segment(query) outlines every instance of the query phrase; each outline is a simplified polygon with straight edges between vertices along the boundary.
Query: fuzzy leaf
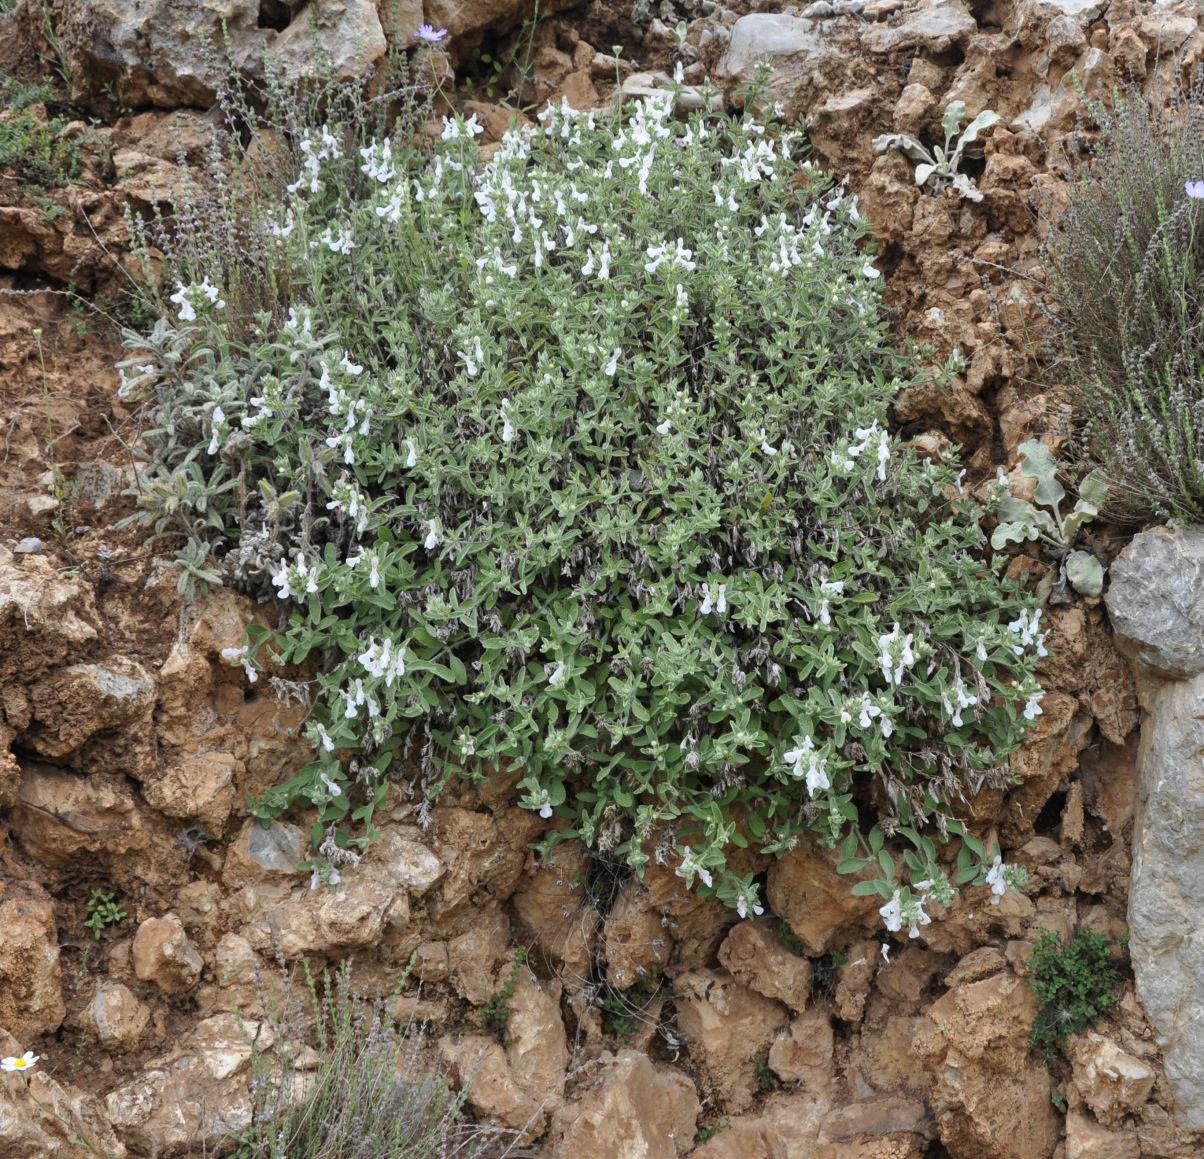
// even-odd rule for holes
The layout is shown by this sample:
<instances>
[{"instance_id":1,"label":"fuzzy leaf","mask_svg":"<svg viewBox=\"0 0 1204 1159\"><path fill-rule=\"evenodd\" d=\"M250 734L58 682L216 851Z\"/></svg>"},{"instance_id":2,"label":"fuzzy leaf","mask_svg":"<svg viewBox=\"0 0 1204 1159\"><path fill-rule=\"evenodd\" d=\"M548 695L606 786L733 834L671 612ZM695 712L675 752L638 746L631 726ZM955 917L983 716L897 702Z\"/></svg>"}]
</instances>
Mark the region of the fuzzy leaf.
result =
<instances>
[{"instance_id":1,"label":"fuzzy leaf","mask_svg":"<svg viewBox=\"0 0 1204 1159\"><path fill-rule=\"evenodd\" d=\"M1099 560L1088 551L1077 550L1070 553L1065 562L1066 577L1071 584L1080 594L1091 597L1099 596L1102 592L1104 577L1104 569Z\"/></svg>"},{"instance_id":2,"label":"fuzzy leaf","mask_svg":"<svg viewBox=\"0 0 1204 1159\"><path fill-rule=\"evenodd\" d=\"M946 143L955 137L966 111L965 101L958 100L950 103L947 107L942 119L942 126Z\"/></svg>"},{"instance_id":3,"label":"fuzzy leaf","mask_svg":"<svg viewBox=\"0 0 1204 1159\"><path fill-rule=\"evenodd\" d=\"M1035 500L1058 514L1058 508L1066 496L1065 490L1057 479L1057 465L1048 447L1037 440L1030 440L1020 445L1021 471L1025 476L1039 480L1035 493Z\"/></svg>"}]
</instances>

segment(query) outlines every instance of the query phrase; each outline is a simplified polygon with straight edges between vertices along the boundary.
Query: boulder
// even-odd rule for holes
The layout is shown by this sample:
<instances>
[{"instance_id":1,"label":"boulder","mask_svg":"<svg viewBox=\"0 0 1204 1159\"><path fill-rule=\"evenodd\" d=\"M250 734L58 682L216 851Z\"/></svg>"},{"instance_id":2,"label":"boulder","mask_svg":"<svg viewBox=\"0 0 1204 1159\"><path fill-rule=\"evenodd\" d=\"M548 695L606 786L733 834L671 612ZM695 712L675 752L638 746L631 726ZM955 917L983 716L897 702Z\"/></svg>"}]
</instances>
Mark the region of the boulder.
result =
<instances>
[{"instance_id":1,"label":"boulder","mask_svg":"<svg viewBox=\"0 0 1204 1159\"><path fill-rule=\"evenodd\" d=\"M322 60L336 77L366 76L386 51L385 35L373 0L310 0L284 28L260 27L261 0L201 0L183 5L173 0L59 0L56 26L73 81L73 99L92 107L169 108L212 105L225 68L247 77L261 76L265 50L270 50L289 75L304 76L316 60Z\"/></svg>"},{"instance_id":2,"label":"boulder","mask_svg":"<svg viewBox=\"0 0 1204 1159\"><path fill-rule=\"evenodd\" d=\"M1139 997L1158 1035L1168 1080L1174 1092L1176 1122L1186 1129L1204 1129L1204 892L1204 630L1204 531L1158 529L1136 535L1113 565L1106 604L1116 632L1117 647L1134 663L1143 715L1137 760L1139 785L1132 843L1132 867L1129 899L1130 953Z\"/></svg>"},{"instance_id":3,"label":"boulder","mask_svg":"<svg viewBox=\"0 0 1204 1159\"><path fill-rule=\"evenodd\" d=\"M1115 1125L1123 1116L1138 1112L1150 1096L1156 1077L1154 1070L1143 1061L1123 1049L1110 1039L1092 1030L1073 1040L1071 1055L1075 1082L1086 1103L1100 1123L1106 1126Z\"/></svg>"},{"instance_id":4,"label":"boulder","mask_svg":"<svg viewBox=\"0 0 1204 1159\"><path fill-rule=\"evenodd\" d=\"M23 882L0 883L0 1027L26 1041L46 1032L57 1030L66 1014L62 994L59 943L54 902L36 884Z\"/></svg>"},{"instance_id":5,"label":"boulder","mask_svg":"<svg viewBox=\"0 0 1204 1159\"><path fill-rule=\"evenodd\" d=\"M681 1071L656 1067L644 1053L624 1049L616 1055L604 1054L590 1074L587 1089L572 1102L561 1107L554 1115L552 1133L554 1141L548 1152L550 1159L676 1159L692 1150L700 1105L692 1083Z\"/></svg>"},{"instance_id":6,"label":"boulder","mask_svg":"<svg viewBox=\"0 0 1204 1159\"><path fill-rule=\"evenodd\" d=\"M771 921L743 921L732 928L719 950L719 961L736 979L763 996L780 1001L794 1011L804 1011L810 996L812 969L810 961L791 952L782 944Z\"/></svg>"},{"instance_id":7,"label":"boulder","mask_svg":"<svg viewBox=\"0 0 1204 1159\"><path fill-rule=\"evenodd\" d=\"M107 1115L121 1140L138 1154L162 1155L207 1153L216 1154L236 1135L251 1125L253 1108L247 1071L253 1055L252 1040L261 1051L274 1046L274 1036L268 1027L254 1022L240 1023L233 1014L225 1013L201 1021L175 1052L149 1062L134 1079L111 1092L105 1100Z\"/></svg>"},{"instance_id":8,"label":"boulder","mask_svg":"<svg viewBox=\"0 0 1204 1159\"><path fill-rule=\"evenodd\" d=\"M65 574L58 573L50 561L35 555L16 557L5 547L0 547L0 685L15 681L27 683L79 653L98 638L98 617L90 590Z\"/></svg>"},{"instance_id":9,"label":"boulder","mask_svg":"<svg viewBox=\"0 0 1204 1159\"><path fill-rule=\"evenodd\" d=\"M23 766L18 801L14 814L14 828L23 847L34 858L48 866L66 866L84 853L107 856L122 855L144 844L146 839L142 815L137 801L126 779L118 776L79 776L52 766L32 762Z\"/></svg>"},{"instance_id":10,"label":"boulder","mask_svg":"<svg viewBox=\"0 0 1204 1159\"><path fill-rule=\"evenodd\" d=\"M750 1106L758 1086L757 1057L767 1051L788 1016L781 1005L761 996L722 971L694 971L681 976L675 982L678 1029L686 1038L690 1054L728 1111L741 1112Z\"/></svg>"},{"instance_id":11,"label":"boulder","mask_svg":"<svg viewBox=\"0 0 1204 1159\"><path fill-rule=\"evenodd\" d=\"M954 987L931 1006L914 1042L917 1063L930 1068L932 1086L928 1101L934 1112L941 1141L951 1155L974 1155L982 1159L1049 1159L1060 1137L1059 1122L1052 1104L1049 1072L1030 1058L1029 1037L1037 1009L1037 1000L1027 982L1010 973L1001 973Z\"/></svg>"},{"instance_id":12,"label":"boulder","mask_svg":"<svg viewBox=\"0 0 1204 1159\"><path fill-rule=\"evenodd\" d=\"M98 733L119 729L146 715L154 704L155 692L153 679L139 664L125 657L113 657L104 664L76 664L50 673L31 688L32 721L21 738L23 744L46 758L59 759L73 752Z\"/></svg>"},{"instance_id":13,"label":"boulder","mask_svg":"<svg viewBox=\"0 0 1204 1159\"><path fill-rule=\"evenodd\" d=\"M91 1096L56 1081L43 1064L28 1074L29 1088L20 1080L4 1076L0 1084L0 1155L14 1159L85 1159L92 1155L103 1155L107 1159L126 1159L126 1146L117 1139L103 1112ZM0 1056L21 1055L28 1047L27 1042L14 1037L0 1025Z\"/></svg>"},{"instance_id":14,"label":"boulder","mask_svg":"<svg viewBox=\"0 0 1204 1159\"><path fill-rule=\"evenodd\" d=\"M818 955L847 946L865 933L882 926L878 911L882 903L876 896L861 898L853 896L851 888L857 878L836 874L834 853L804 841L773 863L768 875L767 894L770 910L784 920L809 954Z\"/></svg>"},{"instance_id":15,"label":"boulder","mask_svg":"<svg viewBox=\"0 0 1204 1159\"><path fill-rule=\"evenodd\" d=\"M85 1026L94 1032L101 1045L107 1049L119 1052L131 1051L138 1047L150 1022L150 1010L125 986L117 982L102 981L97 983L92 998L84 1009L82 1020Z\"/></svg>"},{"instance_id":16,"label":"boulder","mask_svg":"<svg viewBox=\"0 0 1204 1159\"><path fill-rule=\"evenodd\" d=\"M134 937L131 953L132 967L138 980L156 985L164 994L179 995L189 991L200 978L204 962L189 940L178 916L169 912L164 917L147 919L141 923Z\"/></svg>"}]
</instances>

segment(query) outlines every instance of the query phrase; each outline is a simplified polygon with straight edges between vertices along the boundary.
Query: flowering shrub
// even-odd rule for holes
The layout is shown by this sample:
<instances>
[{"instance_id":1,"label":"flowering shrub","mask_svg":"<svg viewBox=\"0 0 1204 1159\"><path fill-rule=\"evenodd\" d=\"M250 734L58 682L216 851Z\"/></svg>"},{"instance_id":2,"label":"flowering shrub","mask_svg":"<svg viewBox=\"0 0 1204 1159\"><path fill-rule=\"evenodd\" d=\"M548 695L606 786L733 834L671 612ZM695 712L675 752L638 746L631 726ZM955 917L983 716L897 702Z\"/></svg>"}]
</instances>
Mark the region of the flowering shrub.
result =
<instances>
[{"instance_id":1,"label":"flowering shrub","mask_svg":"<svg viewBox=\"0 0 1204 1159\"><path fill-rule=\"evenodd\" d=\"M252 674L266 645L286 664L319 664L309 732L315 761L257 804L263 818L308 801L321 813L315 837L329 853L367 839L389 775L400 768L430 796L452 774L476 778L517 772L520 803L553 823L543 848L576 836L639 872L654 857L744 913L761 911L754 881L726 867L733 845L783 853L809 831L841 847L843 868L876 867L876 890L906 917L924 893L946 898L953 889L923 826L961 834L947 803L1007 777L1004 761L1041 705L1033 674L1041 615L986 562L978 510L945 467L920 459L887 432L888 407L907 366L889 350L856 202L798 156L803 141L790 127L702 116L676 121L671 92L622 114L548 109L537 130L512 130L486 161L475 118L450 120L421 164L394 139L357 140L348 124L317 125L301 139L288 194L265 223L291 295L284 320L234 318L222 292L224 270L177 263L172 312L148 335L132 336L126 388L149 391L156 409L144 503L151 524L206 546L226 578L292 609L286 625L236 658ZM956 879L985 882L990 854L969 838ZM883 847L899 826L916 838L900 865ZM861 805L882 821L862 837Z\"/></svg>"}]
</instances>

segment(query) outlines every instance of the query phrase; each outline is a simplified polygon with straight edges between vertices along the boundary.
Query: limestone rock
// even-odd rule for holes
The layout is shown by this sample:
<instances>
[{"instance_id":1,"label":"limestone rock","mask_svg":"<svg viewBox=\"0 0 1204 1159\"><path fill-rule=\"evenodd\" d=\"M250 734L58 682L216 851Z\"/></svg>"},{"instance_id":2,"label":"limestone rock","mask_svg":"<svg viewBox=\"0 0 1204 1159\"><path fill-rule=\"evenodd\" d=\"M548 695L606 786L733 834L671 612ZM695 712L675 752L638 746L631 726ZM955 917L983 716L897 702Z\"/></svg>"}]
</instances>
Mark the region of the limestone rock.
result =
<instances>
[{"instance_id":1,"label":"limestone rock","mask_svg":"<svg viewBox=\"0 0 1204 1159\"><path fill-rule=\"evenodd\" d=\"M657 1068L645 1054L625 1049L616 1055L604 1054L591 1077L591 1087L576 1100L560 1108L554 1116L552 1135L556 1140L549 1152L551 1159L586 1159L592 1157L611 1159L677 1159L693 1148L697 1118L701 1108L691 1081L680 1071Z\"/></svg>"},{"instance_id":2,"label":"limestone rock","mask_svg":"<svg viewBox=\"0 0 1204 1159\"><path fill-rule=\"evenodd\" d=\"M781 1002L796 1012L806 1009L810 994L812 970L810 961L791 952L783 946L770 921L744 921L733 927L719 950L719 960L737 980L764 996Z\"/></svg>"},{"instance_id":3,"label":"limestone rock","mask_svg":"<svg viewBox=\"0 0 1204 1159\"><path fill-rule=\"evenodd\" d=\"M502 826L491 814L460 808L437 809L431 832L434 853L448 870L426 895L428 911L438 924L437 933L444 936L462 933L473 925L476 919L470 902L477 893L503 901L512 894L520 878L527 854L526 848L540 819L526 810L512 810L507 815L508 824Z\"/></svg>"},{"instance_id":4,"label":"limestone rock","mask_svg":"<svg viewBox=\"0 0 1204 1159\"><path fill-rule=\"evenodd\" d=\"M29 1091L20 1080L0 1082L0 1154L9 1159L83 1159L91 1154L102 1154L108 1159L126 1159L126 1147L118 1140L100 1108L90 1096L56 1081L44 1067L40 1066L29 1074ZM0 1025L0 1056L21 1055L29 1044L14 1037ZM86 1139L93 1149L80 1145L79 1139Z\"/></svg>"},{"instance_id":5,"label":"limestone rock","mask_svg":"<svg viewBox=\"0 0 1204 1159\"><path fill-rule=\"evenodd\" d=\"M1204 672L1204 531L1188 529L1174 531L1161 527L1137 534L1111 567L1106 602L1118 648L1135 663L1164 678L1185 679Z\"/></svg>"},{"instance_id":6,"label":"limestone rock","mask_svg":"<svg viewBox=\"0 0 1204 1159\"><path fill-rule=\"evenodd\" d=\"M1145 1062L1122 1049L1113 1041L1092 1030L1074 1039L1072 1050L1074 1079L1084 1100L1101 1124L1108 1126L1116 1124L1124 1115L1138 1112L1148 1099L1155 1081L1155 1072Z\"/></svg>"},{"instance_id":7,"label":"limestone rock","mask_svg":"<svg viewBox=\"0 0 1204 1159\"><path fill-rule=\"evenodd\" d=\"M57 572L50 561L38 556L23 556L18 563L8 548L0 547L0 684L32 681L48 670L75 656L98 637L98 619L91 592L81 584Z\"/></svg>"},{"instance_id":8,"label":"limestone rock","mask_svg":"<svg viewBox=\"0 0 1204 1159\"><path fill-rule=\"evenodd\" d=\"M1032 1064L1028 1040L1037 1009L1036 998L1028 984L1011 973L1001 973L979 981L965 983L950 990L929 1008L928 1018L914 1040L917 1061L930 1067L933 1081L929 1104L934 1109L941 1140L950 1154L978 1156L982 1159L1049 1159L1059 1138L1059 1124L1050 1099L1050 1079L1046 1068Z\"/></svg>"},{"instance_id":9,"label":"limestone rock","mask_svg":"<svg viewBox=\"0 0 1204 1159\"><path fill-rule=\"evenodd\" d=\"M154 702L154 683L149 674L137 663L124 657L113 657L104 664L77 664L53 672L29 689L34 717L21 740L41 756L56 759L73 752L98 732L117 729L146 714Z\"/></svg>"},{"instance_id":10,"label":"limestone rock","mask_svg":"<svg viewBox=\"0 0 1204 1159\"><path fill-rule=\"evenodd\" d=\"M483 1005L495 991L494 980L498 964L505 961L513 962L510 922L499 906L477 912L477 921L471 929L448 942L448 957L453 982L462 997L474 1005Z\"/></svg>"},{"instance_id":11,"label":"limestone rock","mask_svg":"<svg viewBox=\"0 0 1204 1159\"><path fill-rule=\"evenodd\" d=\"M416 841L405 839L393 833L386 833L381 846L380 855L389 861L391 875L396 882L417 897L424 895L445 874L445 867L442 861L424 845Z\"/></svg>"},{"instance_id":12,"label":"limestone rock","mask_svg":"<svg viewBox=\"0 0 1204 1159\"><path fill-rule=\"evenodd\" d=\"M977 22L967 8L955 1L936 4L916 10L899 23L879 25L868 30L862 38L862 44L871 54L915 49L930 53L943 53L962 45L977 31Z\"/></svg>"},{"instance_id":13,"label":"limestone rock","mask_svg":"<svg viewBox=\"0 0 1204 1159\"><path fill-rule=\"evenodd\" d=\"M816 1007L797 1018L790 1024L788 1032L778 1037L769 1050L768 1061L770 1068L784 1081L802 1083L807 1090L822 1091L830 1083L834 1073L833 1061L834 1037L830 1011L821 1007Z\"/></svg>"},{"instance_id":14,"label":"limestone rock","mask_svg":"<svg viewBox=\"0 0 1204 1159\"><path fill-rule=\"evenodd\" d=\"M578 989L588 981L593 947L601 921L597 907L591 904L584 887L587 865L585 852L579 842L566 842L556 848L553 861L540 864L521 881L513 899L514 909L525 943L552 960L569 990Z\"/></svg>"},{"instance_id":15,"label":"limestone rock","mask_svg":"<svg viewBox=\"0 0 1204 1159\"><path fill-rule=\"evenodd\" d=\"M106 1099L107 1116L121 1139L139 1154L165 1155L203 1152L214 1155L231 1136L243 1131L251 1124L252 1108L247 1072L252 1056L252 1040L260 1050L269 1050L274 1042L270 1029L253 1022L241 1024L228 1012L201 1021L177 1051L149 1063L135 1079L110 1093Z\"/></svg>"},{"instance_id":16,"label":"limestone rock","mask_svg":"<svg viewBox=\"0 0 1204 1159\"><path fill-rule=\"evenodd\" d=\"M65 1015L61 986L59 942L53 901L36 884L23 882L0 883L0 1027L26 1041L45 1032L57 1030Z\"/></svg>"},{"instance_id":17,"label":"limestone rock","mask_svg":"<svg viewBox=\"0 0 1204 1159\"><path fill-rule=\"evenodd\" d=\"M1072 1111L1066 1116L1066 1159L1139 1159L1142 1152L1137 1132L1130 1130L1113 1131L1101 1125L1086 1115Z\"/></svg>"},{"instance_id":18,"label":"limestone rock","mask_svg":"<svg viewBox=\"0 0 1204 1159\"><path fill-rule=\"evenodd\" d=\"M203 960L189 941L179 917L172 912L160 918L150 918L140 924L133 941L131 958L135 975L140 981L152 983L166 994L181 994L192 988L199 979L204 965Z\"/></svg>"},{"instance_id":19,"label":"limestone rock","mask_svg":"<svg viewBox=\"0 0 1204 1159\"><path fill-rule=\"evenodd\" d=\"M404 929L410 921L409 896L391 877L387 862L367 859L361 866L345 870L336 887L309 884L289 890L286 886L249 886L236 895L245 923L240 932L258 953L283 955L288 961L312 953L324 953L380 944L390 930Z\"/></svg>"},{"instance_id":20,"label":"limestone rock","mask_svg":"<svg viewBox=\"0 0 1204 1159\"><path fill-rule=\"evenodd\" d=\"M23 766L14 826L24 847L30 855L47 866L68 865L82 853L120 855L140 846L145 840L143 821L136 799L126 780L120 777L95 775L82 777L39 762Z\"/></svg>"},{"instance_id":21,"label":"limestone rock","mask_svg":"<svg viewBox=\"0 0 1204 1159\"><path fill-rule=\"evenodd\" d=\"M102 980L96 986L92 999L84 1010L83 1023L96 1034L98 1040L104 1048L123 1052L137 1049L150 1021L150 1010L125 985Z\"/></svg>"},{"instance_id":22,"label":"limestone rock","mask_svg":"<svg viewBox=\"0 0 1204 1159\"><path fill-rule=\"evenodd\" d=\"M875 897L861 898L852 896L851 887L857 879L836 874L834 855L830 852L805 841L776 861L769 869L767 895L772 912L782 918L811 955L821 955L832 949L842 948L880 923L878 912L881 901Z\"/></svg>"},{"instance_id":23,"label":"limestone rock","mask_svg":"<svg viewBox=\"0 0 1204 1159\"><path fill-rule=\"evenodd\" d=\"M757 1081L755 1057L767 1048L786 1021L785 1011L778 1003L768 1000L721 971L696 971L681 976L675 982L678 1028L686 1037L691 1055L721 1098L726 1109L736 1112L743 1111L751 1104Z\"/></svg>"},{"instance_id":24,"label":"limestone rock","mask_svg":"<svg viewBox=\"0 0 1204 1159\"><path fill-rule=\"evenodd\" d=\"M560 984L539 982L525 966L521 971L511 1000L504 1047L491 1037L476 1035L454 1044L446 1039L441 1048L461 1088L467 1090L468 1103L480 1114L536 1138L542 1134L549 1115L561 1104L569 1056L564 1027L559 1010ZM503 967L494 981L495 992L505 984L511 967Z\"/></svg>"},{"instance_id":25,"label":"limestone rock","mask_svg":"<svg viewBox=\"0 0 1204 1159\"><path fill-rule=\"evenodd\" d=\"M1116 629L1118 647L1137 664L1143 718L1137 759L1139 788L1132 844L1132 867L1129 899L1130 951L1139 997L1159 1036L1167 1077L1174 1092L1176 1122L1192 1131L1204 1128L1204 935L1200 900L1204 895L1204 613L1204 532L1158 529L1137 535L1114 565L1106 603Z\"/></svg>"},{"instance_id":26,"label":"limestone rock","mask_svg":"<svg viewBox=\"0 0 1204 1159\"><path fill-rule=\"evenodd\" d=\"M796 1156L814 1159L827 1154L816 1141L821 1125L830 1108L831 1098L829 1091L808 1090L771 1096L757 1113L723 1119L724 1127L690 1155L692 1159L790 1159Z\"/></svg>"},{"instance_id":27,"label":"limestone rock","mask_svg":"<svg viewBox=\"0 0 1204 1159\"><path fill-rule=\"evenodd\" d=\"M223 882L231 888L253 883L274 883L294 880L299 873L298 864L306 858L305 837L299 828L286 822L274 821L266 827L254 819L247 821L229 846L223 871Z\"/></svg>"},{"instance_id":28,"label":"limestone rock","mask_svg":"<svg viewBox=\"0 0 1204 1159\"><path fill-rule=\"evenodd\" d=\"M461 43L478 44L485 32L505 32L521 23L531 10L525 0L425 0L426 20L438 28L445 28L450 32L446 44L455 52ZM540 15L550 15L571 5L571 0L550 0L549 4L540 6ZM412 28L402 42L408 42L413 32Z\"/></svg>"},{"instance_id":29,"label":"limestone rock","mask_svg":"<svg viewBox=\"0 0 1204 1159\"><path fill-rule=\"evenodd\" d=\"M216 836L222 833L236 800L236 786L245 771L243 763L231 754L222 752L205 752L191 755L152 778L143 782L143 796L152 807L167 816L196 822L208 834Z\"/></svg>"},{"instance_id":30,"label":"limestone rock","mask_svg":"<svg viewBox=\"0 0 1204 1159\"><path fill-rule=\"evenodd\" d=\"M891 1096L862 1102L856 1102L833 1110L826 1117L820 1129L820 1141L826 1143L838 1143L864 1136L916 1135L923 1130L927 1115L924 1105L917 1100L899 1096Z\"/></svg>"},{"instance_id":31,"label":"limestone rock","mask_svg":"<svg viewBox=\"0 0 1204 1159\"><path fill-rule=\"evenodd\" d=\"M234 72L250 77L261 76L265 49L278 56L286 73L300 75L318 55L338 77L364 76L386 51L385 37L373 0L313 0L282 30L259 27L260 0L201 0L183 5L171 0L59 0L56 24L74 82L73 97L82 104L110 105L115 101L128 108L195 106L206 108L212 104L221 73L220 57L226 56ZM221 48L205 53L198 48L204 41Z\"/></svg>"},{"instance_id":32,"label":"limestone rock","mask_svg":"<svg viewBox=\"0 0 1204 1159\"><path fill-rule=\"evenodd\" d=\"M716 78L728 100L737 100L739 92L751 83L764 62L768 62L772 71L769 82L769 96L792 100L800 78L815 68L824 55L824 41L815 22L784 14L754 13L740 17L731 29L726 51L718 63Z\"/></svg>"}]
</instances>

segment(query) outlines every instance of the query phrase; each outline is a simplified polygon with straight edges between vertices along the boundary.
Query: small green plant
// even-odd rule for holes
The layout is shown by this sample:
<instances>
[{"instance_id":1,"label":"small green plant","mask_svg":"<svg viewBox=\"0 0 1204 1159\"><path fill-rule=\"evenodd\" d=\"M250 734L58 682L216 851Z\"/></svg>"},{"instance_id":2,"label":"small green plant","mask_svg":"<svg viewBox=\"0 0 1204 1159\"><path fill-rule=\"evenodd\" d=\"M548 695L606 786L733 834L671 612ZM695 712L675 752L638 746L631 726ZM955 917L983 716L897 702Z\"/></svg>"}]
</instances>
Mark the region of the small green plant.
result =
<instances>
[{"instance_id":1,"label":"small green plant","mask_svg":"<svg viewBox=\"0 0 1204 1159\"><path fill-rule=\"evenodd\" d=\"M1028 962L1030 983L1041 1004L1031 1032L1030 1043L1047 1061L1062 1051L1068 1036L1083 1031L1108 1012L1118 1001L1116 990L1121 977L1107 937L1104 933L1080 929L1068 944L1051 932L1043 931Z\"/></svg>"},{"instance_id":2,"label":"small green plant","mask_svg":"<svg viewBox=\"0 0 1204 1159\"><path fill-rule=\"evenodd\" d=\"M606 1033L616 1037L630 1037L638 1027L638 1022L633 1018L628 1005L621 996L610 994L602 999L601 1004L603 1026Z\"/></svg>"},{"instance_id":3,"label":"small green plant","mask_svg":"<svg viewBox=\"0 0 1204 1159\"><path fill-rule=\"evenodd\" d=\"M763 1092L768 1092L776 1089L779 1084L778 1077L771 1067L767 1052L760 1052L755 1058L756 1077L758 1088Z\"/></svg>"},{"instance_id":4,"label":"small green plant","mask_svg":"<svg viewBox=\"0 0 1204 1159\"><path fill-rule=\"evenodd\" d=\"M512 966L500 990L490 997L481 1012L481 1024L484 1029L500 1038L504 1038L511 1014L510 1002L513 998L522 969L527 960L527 949L521 946L516 948Z\"/></svg>"},{"instance_id":5,"label":"small green plant","mask_svg":"<svg viewBox=\"0 0 1204 1159\"><path fill-rule=\"evenodd\" d=\"M805 956L805 950L803 945L784 918L778 917L775 922L774 929L777 937L782 946L795 955L801 957Z\"/></svg>"},{"instance_id":6,"label":"small green plant","mask_svg":"<svg viewBox=\"0 0 1204 1159\"><path fill-rule=\"evenodd\" d=\"M54 90L42 82L28 83L0 72L0 89L7 109L0 116L0 170L9 170L30 185L46 189L72 184L79 176L80 160L76 143L64 136L67 119L46 115L45 102L54 100ZM43 201L43 212L50 212Z\"/></svg>"},{"instance_id":7,"label":"small green plant","mask_svg":"<svg viewBox=\"0 0 1204 1159\"><path fill-rule=\"evenodd\" d=\"M958 100L949 104L941 121L945 143L930 150L914 137L899 132L881 135L873 141L873 150L880 154L894 147L917 164L915 171L915 184L920 187L930 182L938 190L951 186L965 199L977 202L982 200L982 194L970 177L959 170L963 159L981 155L981 150L974 145L983 131L999 121L999 115L988 110L975 117L958 136L959 129L966 112L965 102Z\"/></svg>"},{"instance_id":8,"label":"small green plant","mask_svg":"<svg viewBox=\"0 0 1204 1159\"><path fill-rule=\"evenodd\" d=\"M87 904L88 916L84 923L85 927L93 931L95 939L99 941L106 930L118 924L127 918L128 914L115 899L115 892L105 892L94 888Z\"/></svg>"},{"instance_id":9,"label":"small green plant","mask_svg":"<svg viewBox=\"0 0 1204 1159\"><path fill-rule=\"evenodd\" d=\"M1074 542L1084 524L1097 516L1108 495L1108 482L1102 470L1097 469L1088 474L1079 485L1079 496L1072 509L1063 516L1061 508L1068 495L1057 477L1058 466L1048 448L1041 441L1029 440L1019 447L1022 474L1038 481L1032 502L1006 494L1001 497L998 507L999 523L992 536L992 546L999 550L1008 544L1038 540L1057 562L1058 576L1055 591L1060 592L1068 583L1084 596L1098 596L1103 591L1104 567L1091 552L1073 547Z\"/></svg>"},{"instance_id":10,"label":"small green plant","mask_svg":"<svg viewBox=\"0 0 1204 1159\"><path fill-rule=\"evenodd\" d=\"M731 1125L730 1117L725 1117L721 1122L711 1126L705 1126L698 1128L695 1139L696 1143L701 1144L707 1142L723 1131L730 1129Z\"/></svg>"}]
</instances>

